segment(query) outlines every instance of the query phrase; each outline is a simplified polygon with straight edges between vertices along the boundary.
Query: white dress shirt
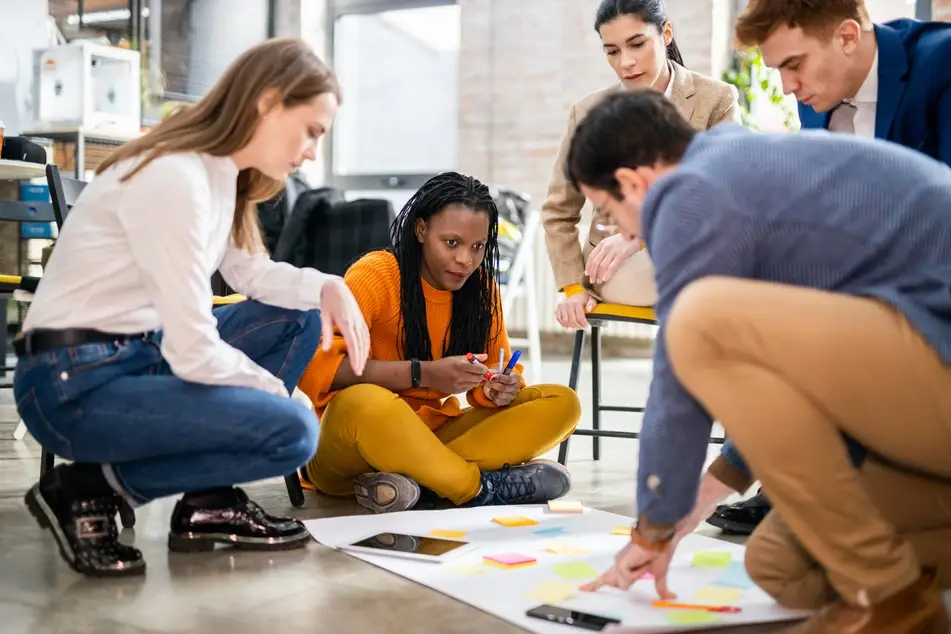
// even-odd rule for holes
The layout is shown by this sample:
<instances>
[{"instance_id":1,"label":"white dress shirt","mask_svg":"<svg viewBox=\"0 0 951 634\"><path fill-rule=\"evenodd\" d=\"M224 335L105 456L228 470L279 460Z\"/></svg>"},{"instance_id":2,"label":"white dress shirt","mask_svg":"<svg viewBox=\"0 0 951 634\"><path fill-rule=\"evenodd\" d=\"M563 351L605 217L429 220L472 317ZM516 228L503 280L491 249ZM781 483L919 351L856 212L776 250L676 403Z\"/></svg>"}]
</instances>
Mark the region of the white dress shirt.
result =
<instances>
[{"instance_id":1,"label":"white dress shirt","mask_svg":"<svg viewBox=\"0 0 951 634\"><path fill-rule=\"evenodd\" d=\"M871 68L867 77L854 98L845 100L843 105L832 112L828 129L833 132L852 134L862 137L869 138L875 138L876 115L878 92L878 51L876 51Z\"/></svg>"},{"instance_id":2,"label":"white dress shirt","mask_svg":"<svg viewBox=\"0 0 951 634\"><path fill-rule=\"evenodd\" d=\"M162 329L161 350L173 373L183 380L211 385L252 387L279 394L284 388L281 381L220 338L212 311L211 277L217 269L228 284L238 292L261 302L289 309L309 310L319 308L322 286L331 275L272 261L265 253L252 254L234 246L230 238L234 216L238 168L231 159L197 154L179 154L157 158L124 184L119 181L138 159L111 167L86 187L64 224L24 324L24 330L83 328L124 335Z\"/></svg>"}]
</instances>

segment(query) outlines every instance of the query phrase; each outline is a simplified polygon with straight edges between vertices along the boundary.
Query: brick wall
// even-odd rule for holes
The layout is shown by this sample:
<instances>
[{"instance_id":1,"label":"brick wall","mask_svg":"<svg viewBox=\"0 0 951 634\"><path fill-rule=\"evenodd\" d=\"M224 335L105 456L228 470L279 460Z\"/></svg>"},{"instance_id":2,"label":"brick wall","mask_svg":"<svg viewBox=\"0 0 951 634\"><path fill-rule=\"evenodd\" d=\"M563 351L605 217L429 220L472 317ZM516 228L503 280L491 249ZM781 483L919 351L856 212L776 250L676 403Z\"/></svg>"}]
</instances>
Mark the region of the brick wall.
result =
<instances>
[{"instance_id":1,"label":"brick wall","mask_svg":"<svg viewBox=\"0 0 951 634\"><path fill-rule=\"evenodd\" d=\"M933 0L933 19L940 20L951 21L951 0Z\"/></svg>"},{"instance_id":2,"label":"brick wall","mask_svg":"<svg viewBox=\"0 0 951 634\"><path fill-rule=\"evenodd\" d=\"M459 133L459 169L491 183L508 186L526 192L539 204L544 196L558 146L564 133L569 105L590 92L617 82L601 51L600 41L592 26L598 0L460 0L462 25L460 60ZM668 3L675 34L688 66L700 72L718 75L728 55L730 22L730 0L676 0ZM535 251L543 330L556 329L551 310L556 294L543 239L539 236ZM516 313L515 324L520 325L522 315Z\"/></svg>"}]
</instances>

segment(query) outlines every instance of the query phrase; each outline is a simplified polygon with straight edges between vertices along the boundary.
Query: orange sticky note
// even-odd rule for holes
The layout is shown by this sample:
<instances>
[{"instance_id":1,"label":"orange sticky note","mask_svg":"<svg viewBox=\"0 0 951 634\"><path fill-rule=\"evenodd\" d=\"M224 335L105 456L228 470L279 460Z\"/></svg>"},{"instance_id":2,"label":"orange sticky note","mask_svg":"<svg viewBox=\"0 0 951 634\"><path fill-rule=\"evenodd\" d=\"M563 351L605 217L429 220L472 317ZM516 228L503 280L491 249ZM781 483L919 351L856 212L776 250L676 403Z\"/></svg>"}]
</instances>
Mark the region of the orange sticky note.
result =
<instances>
[{"instance_id":1,"label":"orange sticky note","mask_svg":"<svg viewBox=\"0 0 951 634\"><path fill-rule=\"evenodd\" d=\"M583 506L580 502L552 500L548 502L549 511L556 513L583 513L584 509Z\"/></svg>"},{"instance_id":2,"label":"orange sticky note","mask_svg":"<svg viewBox=\"0 0 951 634\"><path fill-rule=\"evenodd\" d=\"M629 526L616 526L612 528L611 533L614 535L630 536L632 532L632 528Z\"/></svg>"},{"instance_id":3,"label":"orange sticky note","mask_svg":"<svg viewBox=\"0 0 951 634\"><path fill-rule=\"evenodd\" d=\"M491 521L506 527L517 527L538 525L538 522L530 518L521 516L500 516L495 518Z\"/></svg>"},{"instance_id":4,"label":"orange sticky note","mask_svg":"<svg viewBox=\"0 0 951 634\"><path fill-rule=\"evenodd\" d=\"M451 539L463 539L467 533L466 531L454 530L435 529L429 532L429 536Z\"/></svg>"}]
</instances>

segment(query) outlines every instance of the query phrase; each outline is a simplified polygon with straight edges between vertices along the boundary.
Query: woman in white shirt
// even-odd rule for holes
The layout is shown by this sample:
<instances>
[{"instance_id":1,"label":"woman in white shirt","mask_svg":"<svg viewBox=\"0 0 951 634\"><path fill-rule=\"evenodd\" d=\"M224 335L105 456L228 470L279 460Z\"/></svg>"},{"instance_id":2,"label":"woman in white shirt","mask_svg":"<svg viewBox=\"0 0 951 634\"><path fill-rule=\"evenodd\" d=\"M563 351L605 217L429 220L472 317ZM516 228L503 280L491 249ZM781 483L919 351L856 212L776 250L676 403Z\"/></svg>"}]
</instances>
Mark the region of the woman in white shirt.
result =
<instances>
[{"instance_id":1,"label":"woman in white shirt","mask_svg":"<svg viewBox=\"0 0 951 634\"><path fill-rule=\"evenodd\" d=\"M366 325L354 298L340 278L271 261L264 251L254 203L277 194L287 173L314 157L319 139L333 123L340 94L334 74L301 40L276 38L243 53L199 104L172 115L143 137L121 147L105 161L70 213L16 344L19 359L13 384L18 410L30 431L46 449L74 463L55 466L26 495L26 504L42 526L51 528L66 562L79 573L95 576L143 574L146 566L138 550L118 543L115 516L121 497L138 506L160 497L184 493L170 520L169 548L174 551L211 550L218 542L257 550L303 547L310 537L299 521L268 515L233 484L293 473L316 453L317 423L314 412L289 397L322 338L329 345L335 325L358 353L349 355L355 372L361 373L370 348ZM211 277L215 271L250 300L212 310Z\"/></svg>"}]
</instances>

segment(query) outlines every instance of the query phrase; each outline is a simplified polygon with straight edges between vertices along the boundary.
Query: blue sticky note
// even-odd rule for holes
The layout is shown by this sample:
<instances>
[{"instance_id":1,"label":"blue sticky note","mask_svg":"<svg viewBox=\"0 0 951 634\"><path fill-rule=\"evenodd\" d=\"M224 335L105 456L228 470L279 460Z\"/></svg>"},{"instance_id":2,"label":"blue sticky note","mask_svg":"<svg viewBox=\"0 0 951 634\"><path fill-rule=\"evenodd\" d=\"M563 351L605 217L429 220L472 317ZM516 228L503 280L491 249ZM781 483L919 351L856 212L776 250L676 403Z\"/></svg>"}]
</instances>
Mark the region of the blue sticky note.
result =
<instances>
[{"instance_id":1,"label":"blue sticky note","mask_svg":"<svg viewBox=\"0 0 951 634\"><path fill-rule=\"evenodd\" d=\"M731 562L713 584L717 586L734 588L746 590L755 587L755 583L750 578L747 573L743 564L739 562Z\"/></svg>"},{"instance_id":2,"label":"blue sticky note","mask_svg":"<svg viewBox=\"0 0 951 634\"><path fill-rule=\"evenodd\" d=\"M554 535L563 533L565 530L565 526L547 526L549 527L544 527L533 530L533 534L542 535Z\"/></svg>"}]
</instances>

